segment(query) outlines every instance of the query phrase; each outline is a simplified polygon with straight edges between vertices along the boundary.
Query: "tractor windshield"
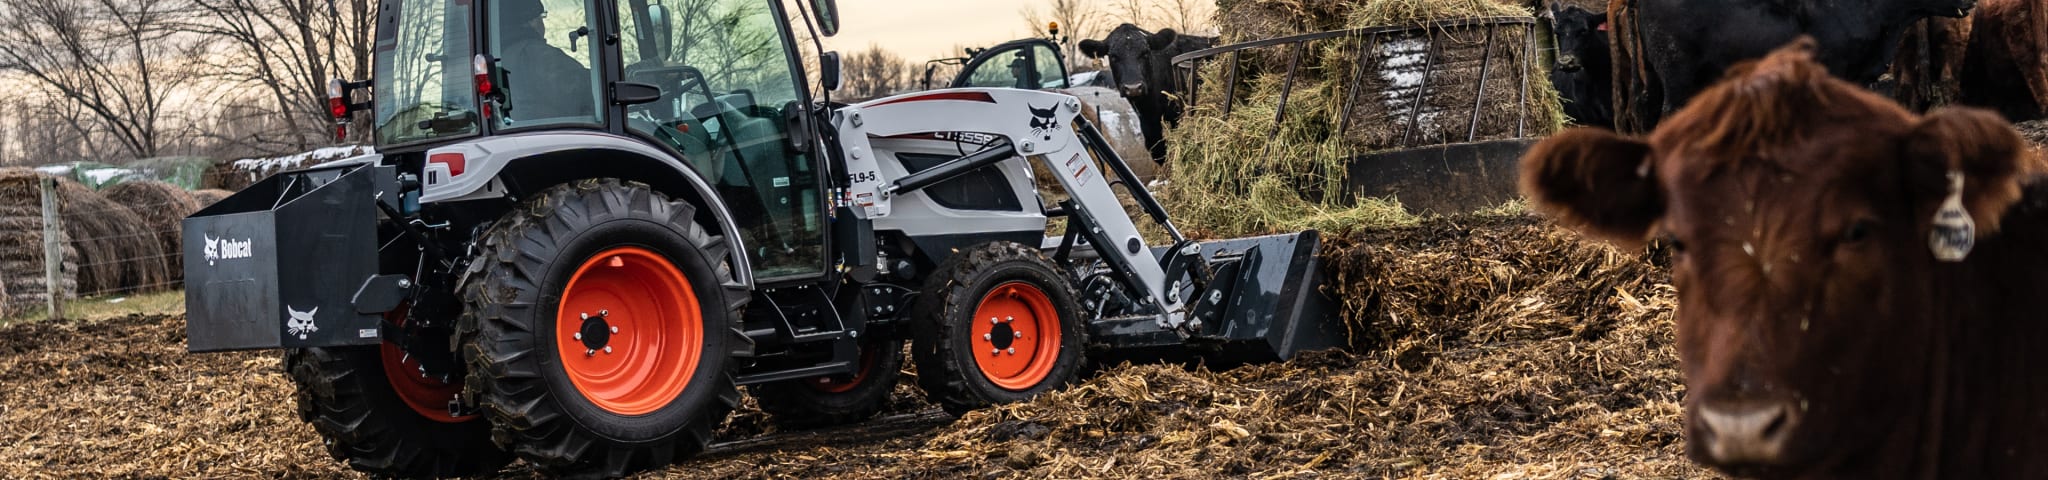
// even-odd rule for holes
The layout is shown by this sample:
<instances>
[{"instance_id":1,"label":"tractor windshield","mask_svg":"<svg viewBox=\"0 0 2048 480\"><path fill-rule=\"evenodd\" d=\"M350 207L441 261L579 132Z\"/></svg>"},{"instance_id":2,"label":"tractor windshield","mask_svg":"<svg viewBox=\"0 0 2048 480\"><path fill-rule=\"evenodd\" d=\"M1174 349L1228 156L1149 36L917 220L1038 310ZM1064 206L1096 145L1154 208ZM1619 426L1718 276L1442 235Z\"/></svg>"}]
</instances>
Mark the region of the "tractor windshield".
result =
<instances>
[{"instance_id":1,"label":"tractor windshield","mask_svg":"<svg viewBox=\"0 0 2048 480\"><path fill-rule=\"evenodd\" d=\"M399 145L474 134L480 127L470 62L472 54L469 27L471 2L451 2L443 0L386 0L381 4L375 52L374 104L376 141L379 145Z\"/></svg>"}]
</instances>

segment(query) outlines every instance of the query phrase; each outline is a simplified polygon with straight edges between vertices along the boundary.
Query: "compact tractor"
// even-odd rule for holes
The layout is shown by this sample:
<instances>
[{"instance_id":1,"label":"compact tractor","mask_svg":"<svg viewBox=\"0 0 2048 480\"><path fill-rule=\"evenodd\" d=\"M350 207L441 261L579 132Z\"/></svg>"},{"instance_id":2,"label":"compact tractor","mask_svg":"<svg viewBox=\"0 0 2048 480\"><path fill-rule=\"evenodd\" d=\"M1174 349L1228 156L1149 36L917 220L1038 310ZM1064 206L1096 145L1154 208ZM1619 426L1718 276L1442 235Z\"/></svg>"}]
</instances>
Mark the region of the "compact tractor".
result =
<instances>
[{"instance_id":1,"label":"compact tractor","mask_svg":"<svg viewBox=\"0 0 2048 480\"><path fill-rule=\"evenodd\" d=\"M839 106L828 100L840 70L835 52L805 53L839 24L833 1L674 0L381 0L377 13L374 79L329 85L338 129L364 111L379 153L274 175L184 220L189 350L283 349L301 415L322 435L330 453L359 470L398 477L491 473L516 457L553 473L613 477L666 465L702 450L746 386L764 410L789 426L862 421L885 405L908 351L924 392L950 413L1021 400L1072 383L1093 358L1185 356L1229 363L1275 360L1336 344L1341 336L1317 287L1316 232L1197 242L1184 236L1066 94L1002 88L944 89ZM1148 242L1111 183L1120 185L1166 241ZM1054 218L1064 218L1063 234L1046 235ZM1049 182L1063 194L1040 195Z\"/></svg>"}]
</instances>

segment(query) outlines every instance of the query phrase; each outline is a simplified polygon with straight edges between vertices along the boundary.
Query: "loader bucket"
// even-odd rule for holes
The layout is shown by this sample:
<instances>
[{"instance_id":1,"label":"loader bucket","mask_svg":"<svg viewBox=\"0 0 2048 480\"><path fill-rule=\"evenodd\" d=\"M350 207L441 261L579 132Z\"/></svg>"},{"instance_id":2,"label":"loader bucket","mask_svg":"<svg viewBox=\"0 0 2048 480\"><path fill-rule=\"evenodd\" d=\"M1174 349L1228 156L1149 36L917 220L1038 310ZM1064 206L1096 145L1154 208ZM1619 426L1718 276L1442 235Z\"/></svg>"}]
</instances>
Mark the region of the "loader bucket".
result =
<instances>
[{"instance_id":1,"label":"loader bucket","mask_svg":"<svg viewBox=\"0 0 2048 480\"><path fill-rule=\"evenodd\" d=\"M377 270L377 192L395 191L392 167L352 165L278 173L186 218L183 223L188 350L193 352L379 344L379 315L358 313L351 298Z\"/></svg>"},{"instance_id":2,"label":"loader bucket","mask_svg":"<svg viewBox=\"0 0 2048 480\"><path fill-rule=\"evenodd\" d=\"M1344 346L1346 329L1337 313L1334 301L1320 288L1322 274L1319 256L1320 238L1316 230L1298 233L1202 242L1202 256L1210 264L1213 277L1207 293L1198 293L1190 318L1200 323L1191 336L1163 327L1154 316L1099 319L1090 324L1091 340L1098 348L1091 354L1100 362L1191 361L1197 356L1217 366L1284 361L1306 352ZM1166 248L1159 248L1154 255L1164 255Z\"/></svg>"}]
</instances>

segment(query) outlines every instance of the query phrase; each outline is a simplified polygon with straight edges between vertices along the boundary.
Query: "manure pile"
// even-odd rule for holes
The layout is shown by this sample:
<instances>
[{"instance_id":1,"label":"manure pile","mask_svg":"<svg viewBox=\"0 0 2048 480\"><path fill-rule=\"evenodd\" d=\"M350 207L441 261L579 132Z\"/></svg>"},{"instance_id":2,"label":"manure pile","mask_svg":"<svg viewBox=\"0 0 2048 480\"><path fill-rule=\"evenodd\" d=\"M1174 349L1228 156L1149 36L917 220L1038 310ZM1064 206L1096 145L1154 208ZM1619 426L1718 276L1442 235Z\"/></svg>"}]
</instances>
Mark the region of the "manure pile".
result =
<instances>
[{"instance_id":1,"label":"manure pile","mask_svg":"<svg viewBox=\"0 0 2048 480\"><path fill-rule=\"evenodd\" d=\"M1216 371L1167 365L1116 366L1074 387L1026 403L977 411L949 423L906 386L898 386L894 417L822 432L775 433L758 411L742 408L719 433L720 441L740 441L642 478L1680 478L1712 477L1682 458L1679 382L1670 323L1674 298L1658 258L1580 242L1577 237L1530 216L1513 214L1428 219L1409 226L1369 229L1330 238L1330 261L1350 279L1338 285L1356 325L1353 353L1316 353L1285 363ZM0 445L0 477L358 477L326 456L313 429L297 420L293 392L275 353L185 354L182 317L136 317L94 322L34 322L0 328ZM501 478L535 478L529 467L514 465Z\"/></svg>"}]
</instances>

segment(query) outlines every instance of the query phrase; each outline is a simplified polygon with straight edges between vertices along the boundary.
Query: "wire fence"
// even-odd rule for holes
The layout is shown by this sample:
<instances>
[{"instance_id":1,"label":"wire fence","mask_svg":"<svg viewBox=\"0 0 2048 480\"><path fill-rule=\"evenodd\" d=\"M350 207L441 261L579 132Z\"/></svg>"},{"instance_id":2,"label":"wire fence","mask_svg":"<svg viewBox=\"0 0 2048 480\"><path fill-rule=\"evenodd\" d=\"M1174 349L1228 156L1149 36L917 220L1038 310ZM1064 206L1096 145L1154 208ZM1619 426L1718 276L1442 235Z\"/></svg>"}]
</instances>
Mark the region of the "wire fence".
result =
<instances>
[{"instance_id":1,"label":"wire fence","mask_svg":"<svg viewBox=\"0 0 2048 480\"><path fill-rule=\"evenodd\" d=\"M184 267L182 220L205 205L190 192L158 181L150 185L114 186L100 192L56 177L39 178L35 206L8 209L19 215L1 220L17 230L1 234L0 273L7 280L0 283L5 316L18 317L40 311L52 318L65 317L66 304L89 298L113 298L183 289ZM16 203L28 199L15 196Z\"/></svg>"}]
</instances>

